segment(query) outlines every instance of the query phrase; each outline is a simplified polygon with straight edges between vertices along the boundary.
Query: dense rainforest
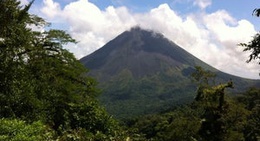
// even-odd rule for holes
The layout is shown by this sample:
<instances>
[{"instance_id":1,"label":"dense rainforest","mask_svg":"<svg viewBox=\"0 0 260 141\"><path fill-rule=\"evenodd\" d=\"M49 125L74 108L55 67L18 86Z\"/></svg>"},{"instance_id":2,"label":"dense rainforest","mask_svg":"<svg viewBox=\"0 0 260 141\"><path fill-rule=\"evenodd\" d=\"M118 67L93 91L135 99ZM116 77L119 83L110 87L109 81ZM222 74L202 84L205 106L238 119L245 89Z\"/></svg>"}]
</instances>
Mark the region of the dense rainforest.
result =
<instances>
[{"instance_id":1,"label":"dense rainforest","mask_svg":"<svg viewBox=\"0 0 260 141\"><path fill-rule=\"evenodd\" d=\"M225 89L236 89L233 85L232 80L223 84L213 84L215 74L200 67L196 67L196 71L191 76L197 85L196 97L192 103L172 108L159 114L155 114L124 120L119 120L108 114L105 109L101 106L97 98L103 92L97 88L97 82L92 78L88 76L88 70L75 58L73 54L62 47L69 43L77 43L66 31L51 29L50 24L37 15L33 15L28 12L33 2L21 7L19 0L0 0L0 110L0 140L7 141L49 141L53 140L64 141L105 141L109 140L114 141L134 140L177 141L239 141L237 140L256 141L260 139L260 88L252 88L236 97L230 97L225 93ZM247 50L254 49L254 44L242 44ZM259 51L255 58L253 55L250 59L257 59Z\"/></svg>"}]
</instances>

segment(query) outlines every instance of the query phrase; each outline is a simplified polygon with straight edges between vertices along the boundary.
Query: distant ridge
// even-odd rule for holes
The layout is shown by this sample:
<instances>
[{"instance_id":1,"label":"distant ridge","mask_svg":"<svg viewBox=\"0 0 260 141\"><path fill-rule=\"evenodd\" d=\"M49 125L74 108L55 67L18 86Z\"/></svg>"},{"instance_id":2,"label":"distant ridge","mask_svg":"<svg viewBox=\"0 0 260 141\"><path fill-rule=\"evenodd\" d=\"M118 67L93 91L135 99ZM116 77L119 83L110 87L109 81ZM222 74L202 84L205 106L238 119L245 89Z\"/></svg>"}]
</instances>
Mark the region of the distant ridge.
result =
<instances>
[{"instance_id":1,"label":"distant ridge","mask_svg":"<svg viewBox=\"0 0 260 141\"><path fill-rule=\"evenodd\" d=\"M195 95L196 87L191 80L190 75L194 70L194 66L200 66L217 74L218 77L216 79L217 83L226 82L230 79L233 80L236 88L234 92L238 93L245 90L251 86L256 86L260 87L260 81L245 79L224 73L214 68L203 62L160 34L153 31L145 30L139 27L135 27L128 31L124 32L93 53L79 60L90 70L90 74L99 81L101 90L103 88L103 93L100 97L100 99L109 112L119 118L125 118L131 116L136 116L159 112L175 105L191 101Z\"/></svg>"}]
</instances>

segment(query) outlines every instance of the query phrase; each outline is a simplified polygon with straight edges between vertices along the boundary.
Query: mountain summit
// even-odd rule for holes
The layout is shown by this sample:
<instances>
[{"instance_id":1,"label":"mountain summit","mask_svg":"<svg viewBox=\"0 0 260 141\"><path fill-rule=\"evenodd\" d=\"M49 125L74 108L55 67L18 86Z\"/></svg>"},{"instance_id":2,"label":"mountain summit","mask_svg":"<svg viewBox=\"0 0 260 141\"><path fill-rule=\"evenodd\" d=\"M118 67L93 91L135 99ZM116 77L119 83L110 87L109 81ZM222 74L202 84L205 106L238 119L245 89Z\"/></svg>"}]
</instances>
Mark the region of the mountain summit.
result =
<instances>
[{"instance_id":1,"label":"mountain summit","mask_svg":"<svg viewBox=\"0 0 260 141\"><path fill-rule=\"evenodd\" d=\"M153 74L157 72L163 71L170 68L183 69L189 66L194 66L199 65L208 66L181 48L177 45L166 38L162 34L151 31L144 30L139 27L135 27L130 30L123 33L108 43L103 47L90 55L85 57L81 59L81 62L88 68L93 71L97 71L103 74L108 74L106 75L112 76L117 74L124 69L128 69L136 77L142 77L146 75Z\"/></svg>"},{"instance_id":2,"label":"mountain summit","mask_svg":"<svg viewBox=\"0 0 260 141\"><path fill-rule=\"evenodd\" d=\"M93 53L81 59L81 62L90 70L90 74L99 81L103 93L100 98L101 101L110 113L120 118L135 116L159 112L167 109L177 104L181 104L192 100L196 92L196 85L191 81L190 74L195 71L194 66L200 66L217 74L217 83L226 82L230 79L232 79L237 87L236 91L241 91L250 86L260 85L259 81L250 80L234 76L221 72L198 59L171 41L166 38L161 34L153 31L144 30L139 27L135 27L128 31L124 32Z\"/></svg>"}]
</instances>

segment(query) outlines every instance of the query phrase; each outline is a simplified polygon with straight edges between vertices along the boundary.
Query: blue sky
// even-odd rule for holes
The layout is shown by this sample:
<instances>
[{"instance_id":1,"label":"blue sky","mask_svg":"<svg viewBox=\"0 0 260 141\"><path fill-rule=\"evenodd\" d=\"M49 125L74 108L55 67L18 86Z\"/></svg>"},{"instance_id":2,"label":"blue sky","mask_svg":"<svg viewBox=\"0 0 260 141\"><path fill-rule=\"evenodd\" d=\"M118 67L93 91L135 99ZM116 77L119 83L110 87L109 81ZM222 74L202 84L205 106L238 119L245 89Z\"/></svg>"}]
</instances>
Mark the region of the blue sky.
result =
<instances>
[{"instance_id":1,"label":"blue sky","mask_svg":"<svg viewBox=\"0 0 260 141\"><path fill-rule=\"evenodd\" d=\"M66 30L74 38L80 42L75 45L69 45L65 47L73 53L78 59L93 52L118 35L134 26L138 25L142 28L147 29L151 29L162 34L166 37L179 45L190 53L216 68L228 73L249 78L260 79L258 75L260 68L256 63L245 64L248 56L247 53L242 52L242 48L237 46L238 43L251 41L252 37L260 28L260 18L252 16L252 12L255 8L260 7L260 0L252 0L248 1L244 0L36 0L30 12L39 15L48 21L52 23L52 28L56 28ZM30 0L20 0L25 3Z\"/></svg>"}]
</instances>

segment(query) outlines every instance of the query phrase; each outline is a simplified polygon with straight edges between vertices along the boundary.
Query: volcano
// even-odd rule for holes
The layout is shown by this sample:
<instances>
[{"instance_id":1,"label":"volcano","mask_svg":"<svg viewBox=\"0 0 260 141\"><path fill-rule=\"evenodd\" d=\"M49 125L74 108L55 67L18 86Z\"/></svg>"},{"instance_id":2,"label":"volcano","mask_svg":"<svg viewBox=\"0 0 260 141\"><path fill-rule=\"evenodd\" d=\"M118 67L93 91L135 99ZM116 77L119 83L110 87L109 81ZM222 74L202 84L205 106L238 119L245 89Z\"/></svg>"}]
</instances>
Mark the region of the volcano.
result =
<instances>
[{"instance_id":1,"label":"volcano","mask_svg":"<svg viewBox=\"0 0 260 141\"><path fill-rule=\"evenodd\" d=\"M249 87L260 87L260 81L247 79L231 75L220 71L203 62L174 43L159 33L149 30L144 30L139 27L135 27L130 30L124 32L96 51L80 60L86 68L90 70L89 74L97 80L102 91L100 98L101 104L103 104L109 113L118 118L126 118L161 112L177 105L187 103L192 101L196 93L196 85L192 80L190 75L195 71L195 66L199 66L216 74L216 83L224 83L232 79L235 86L235 89L230 92L234 95L243 92Z\"/></svg>"}]
</instances>

